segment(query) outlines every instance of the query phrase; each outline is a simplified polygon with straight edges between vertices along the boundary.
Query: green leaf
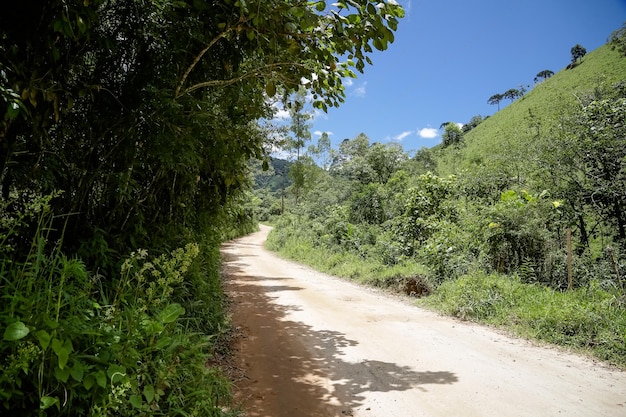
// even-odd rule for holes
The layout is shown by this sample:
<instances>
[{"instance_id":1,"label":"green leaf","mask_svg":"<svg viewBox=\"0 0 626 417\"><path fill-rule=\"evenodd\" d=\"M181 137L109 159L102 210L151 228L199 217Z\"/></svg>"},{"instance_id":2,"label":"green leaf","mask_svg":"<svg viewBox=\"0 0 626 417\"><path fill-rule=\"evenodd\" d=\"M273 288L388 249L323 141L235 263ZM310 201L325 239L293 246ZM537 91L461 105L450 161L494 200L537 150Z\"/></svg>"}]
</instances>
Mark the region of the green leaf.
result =
<instances>
[{"instance_id":1,"label":"green leaf","mask_svg":"<svg viewBox=\"0 0 626 417\"><path fill-rule=\"evenodd\" d=\"M73 365L70 370L70 374L75 381L80 382L82 381L84 376L85 367L81 362L75 361Z\"/></svg>"},{"instance_id":2,"label":"green leaf","mask_svg":"<svg viewBox=\"0 0 626 417\"><path fill-rule=\"evenodd\" d=\"M273 97L276 93L276 87L273 81L268 81L265 88L266 92L269 97Z\"/></svg>"},{"instance_id":3,"label":"green leaf","mask_svg":"<svg viewBox=\"0 0 626 417\"><path fill-rule=\"evenodd\" d=\"M59 404L60 406L60 402L59 399L55 397L44 396L40 398L40 410L44 410L54 405L56 405L58 409L60 409Z\"/></svg>"},{"instance_id":4,"label":"green leaf","mask_svg":"<svg viewBox=\"0 0 626 417\"><path fill-rule=\"evenodd\" d=\"M52 339L52 349L58 358L58 364L60 369L63 369L66 365L69 359L69 355L74 350L72 344L70 340L66 340L63 342L56 338Z\"/></svg>"},{"instance_id":5,"label":"green leaf","mask_svg":"<svg viewBox=\"0 0 626 417\"><path fill-rule=\"evenodd\" d=\"M107 374L111 381L111 383L115 383L121 381L126 375L126 368L122 366L113 364L109 366L107 370Z\"/></svg>"},{"instance_id":6,"label":"green leaf","mask_svg":"<svg viewBox=\"0 0 626 417\"><path fill-rule=\"evenodd\" d=\"M167 336L163 336L165 337L160 337L157 341L154 347L157 349L161 349L168 346L172 343L172 338Z\"/></svg>"},{"instance_id":7,"label":"green leaf","mask_svg":"<svg viewBox=\"0 0 626 417\"><path fill-rule=\"evenodd\" d=\"M178 303L174 303L167 306L160 312L159 316L159 320L163 323L171 323L175 321L179 316L185 313L185 309Z\"/></svg>"},{"instance_id":8,"label":"green leaf","mask_svg":"<svg viewBox=\"0 0 626 417\"><path fill-rule=\"evenodd\" d=\"M42 348L42 349L46 350L49 345L51 340L51 336L48 332L44 330L40 330L35 334Z\"/></svg>"},{"instance_id":9,"label":"green leaf","mask_svg":"<svg viewBox=\"0 0 626 417\"><path fill-rule=\"evenodd\" d=\"M57 366L54 370L55 377L60 381L64 383L65 383L69 380L70 374L70 369L67 367L63 369L58 367Z\"/></svg>"},{"instance_id":10,"label":"green leaf","mask_svg":"<svg viewBox=\"0 0 626 417\"><path fill-rule=\"evenodd\" d=\"M148 403L152 402L155 396L155 390L153 386L151 385L146 385L143 390L143 394L146 399L146 400Z\"/></svg>"},{"instance_id":11,"label":"green leaf","mask_svg":"<svg viewBox=\"0 0 626 417\"><path fill-rule=\"evenodd\" d=\"M130 396L129 400L132 406L136 408L141 408L142 406L142 400L140 396L134 394Z\"/></svg>"},{"instance_id":12,"label":"green leaf","mask_svg":"<svg viewBox=\"0 0 626 417\"><path fill-rule=\"evenodd\" d=\"M96 379L94 375L90 374L88 374L84 377L83 382L83 386L86 390L90 390L94 385L96 383Z\"/></svg>"},{"instance_id":13,"label":"green leaf","mask_svg":"<svg viewBox=\"0 0 626 417\"><path fill-rule=\"evenodd\" d=\"M79 30L80 33L83 34L87 31L87 25L84 20L81 16L77 16L76 18L77 26Z\"/></svg>"},{"instance_id":14,"label":"green leaf","mask_svg":"<svg viewBox=\"0 0 626 417\"><path fill-rule=\"evenodd\" d=\"M26 325L23 322L19 321L11 324L6 328L4 334L3 339L6 341L13 341L21 339L27 336L30 331Z\"/></svg>"},{"instance_id":15,"label":"green leaf","mask_svg":"<svg viewBox=\"0 0 626 417\"><path fill-rule=\"evenodd\" d=\"M100 370L94 375L96 382L101 388L105 388L107 383L107 378L103 370Z\"/></svg>"},{"instance_id":16,"label":"green leaf","mask_svg":"<svg viewBox=\"0 0 626 417\"><path fill-rule=\"evenodd\" d=\"M20 105L17 101L13 101L8 107L7 105L7 111L6 113L9 120L15 120L19 114L20 109Z\"/></svg>"},{"instance_id":17,"label":"green leaf","mask_svg":"<svg viewBox=\"0 0 626 417\"><path fill-rule=\"evenodd\" d=\"M326 3L323 1L318 1L315 6L317 11L322 12L326 7Z\"/></svg>"}]
</instances>

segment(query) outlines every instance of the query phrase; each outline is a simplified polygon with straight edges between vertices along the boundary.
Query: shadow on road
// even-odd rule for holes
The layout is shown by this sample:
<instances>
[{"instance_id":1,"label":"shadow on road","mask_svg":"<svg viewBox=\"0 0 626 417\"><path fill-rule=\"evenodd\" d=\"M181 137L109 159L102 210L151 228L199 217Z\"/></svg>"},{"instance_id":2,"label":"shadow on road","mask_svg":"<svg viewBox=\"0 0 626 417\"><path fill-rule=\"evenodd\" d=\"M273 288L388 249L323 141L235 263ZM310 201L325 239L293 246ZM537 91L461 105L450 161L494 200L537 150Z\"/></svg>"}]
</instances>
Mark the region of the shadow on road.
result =
<instances>
[{"instance_id":1,"label":"shadow on road","mask_svg":"<svg viewBox=\"0 0 626 417\"><path fill-rule=\"evenodd\" d=\"M459 380L453 372L427 370L417 371L409 367L376 360L364 360L354 363L345 360L343 350L358 343L337 331L314 329L304 323L288 319L288 312L300 310L298 305L282 305L275 302L277 293L284 291L301 291L301 287L290 285L291 277L268 277L252 273L244 268L249 265L245 258L251 255L239 255L227 249L224 253L225 288L231 303L233 325L241 330L242 335L235 347L239 363L247 377L235 383L239 398L250 417L291 417L351 415L351 410L360 407L366 407L364 393L371 392L404 391L414 389L426 391L429 384L453 384Z\"/></svg>"}]
</instances>

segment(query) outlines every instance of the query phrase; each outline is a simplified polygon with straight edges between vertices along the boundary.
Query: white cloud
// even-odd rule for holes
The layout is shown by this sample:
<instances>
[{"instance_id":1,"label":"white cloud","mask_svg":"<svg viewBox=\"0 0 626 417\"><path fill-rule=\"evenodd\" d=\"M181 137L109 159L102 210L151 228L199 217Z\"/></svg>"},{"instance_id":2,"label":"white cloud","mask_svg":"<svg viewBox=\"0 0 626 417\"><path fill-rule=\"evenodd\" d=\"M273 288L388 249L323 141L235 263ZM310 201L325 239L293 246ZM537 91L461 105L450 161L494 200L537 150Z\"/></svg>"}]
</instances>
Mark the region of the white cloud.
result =
<instances>
[{"instance_id":1,"label":"white cloud","mask_svg":"<svg viewBox=\"0 0 626 417\"><path fill-rule=\"evenodd\" d=\"M413 134L413 131L405 131L393 137L393 140L397 141L401 141L412 134Z\"/></svg>"},{"instance_id":2,"label":"white cloud","mask_svg":"<svg viewBox=\"0 0 626 417\"><path fill-rule=\"evenodd\" d=\"M364 97L366 94L366 88L367 82L363 82L360 87L355 88L353 92L354 95L358 97Z\"/></svg>"},{"instance_id":3,"label":"white cloud","mask_svg":"<svg viewBox=\"0 0 626 417\"><path fill-rule=\"evenodd\" d=\"M331 131L323 131L317 130L312 133L317 136L323 136L321 135L325 133L329 136L332 136L333 134L333 132Z\"/></svg>"},{"instance_id":4,"label":"white cloud","mask_svg":"<svg viewBox=\"0 0 626 417\"><path fill-rule=\"evenodd\" d=\"M438 133L438 130L434 128L422 128L422 129L418 131L418 135L422 138L427 139L431 139L437 137Z\"/></svg>"},{"instance_id":5,"label":"white cloud","mask_svg":"<svg viewBox=\"0 0 626 417\"><path fill-rule=\"evenodd\" d=\"M346 78L342 80L343 85L346 87L351 87L353 84L353 80L350 78Z\"/></svg>"},{"instance_id":6,"label":"white cloud","mask_svg":"<svg viewBox=\"0 0 626 417\"><path fill-rule=\"evenodd\" d=\"M289 120L291 116L288 110L283 108L279 108L281 109L277 109L274 115L273 120L277 120L284 121Z\"/></svg>"}]
</instances>

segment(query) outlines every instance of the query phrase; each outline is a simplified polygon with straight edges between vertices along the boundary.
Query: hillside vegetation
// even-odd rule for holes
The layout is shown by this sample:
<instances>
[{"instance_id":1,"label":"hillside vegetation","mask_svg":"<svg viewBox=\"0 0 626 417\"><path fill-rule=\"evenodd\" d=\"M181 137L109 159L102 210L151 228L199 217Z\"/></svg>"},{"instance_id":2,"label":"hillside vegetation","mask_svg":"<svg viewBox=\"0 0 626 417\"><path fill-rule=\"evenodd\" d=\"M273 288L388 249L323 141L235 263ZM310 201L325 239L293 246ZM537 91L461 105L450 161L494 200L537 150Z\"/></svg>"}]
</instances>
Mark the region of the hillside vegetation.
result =
<instances>
[{"instance_id":1,"label":"hillside vegetation","mask_svg":"<svg viewBox=\"0 0 626 417\"><path fill-rule=\"evenodd\" d=\"M536 151L538 139L554 134L554 130L558 128L571 113L572 109L581 103L583 96L595 90L623 80L626 73L626 60L621 59L622 53L609 45L605 45L585 55L583 61L571 69L563 68L551 77L538 83L525 95L486 119L475 128L465 134L463 147L455 150L451 149L438 153L438 170L441 175L455 174L482 164L496 164L500 162L510 162L507 156L518 154L515 158L526 164L535 160L530 154Z\"/></svg>"},{"instance_id":2,"label":"hillside vegetation","mask_svg":"<svg viewBox=\"0 0 626 417\"><path fill-rule=\"evenodd\" d=\"M421 298L417 303L466 319L502 326L518 334L584 351L610 362L626 367L626 60L623 51L608 44L584 56L573 68L563 69L534 86L532 90L489 118L480 118L470 131L447 125L442 144L409 157L398 145L371 143L365 134L343 141L337 149L327 149L321 143L291 161L294 181L284 210L267 210L276 206L276 195L258 190L257 215L277 225L268 239L268 247L325 271L372 285L396 290ZM312 162L321 158L333 161L324 170ZM292 128L293 137L301 136L302 127Z\"/></svg>"}]
</instances>

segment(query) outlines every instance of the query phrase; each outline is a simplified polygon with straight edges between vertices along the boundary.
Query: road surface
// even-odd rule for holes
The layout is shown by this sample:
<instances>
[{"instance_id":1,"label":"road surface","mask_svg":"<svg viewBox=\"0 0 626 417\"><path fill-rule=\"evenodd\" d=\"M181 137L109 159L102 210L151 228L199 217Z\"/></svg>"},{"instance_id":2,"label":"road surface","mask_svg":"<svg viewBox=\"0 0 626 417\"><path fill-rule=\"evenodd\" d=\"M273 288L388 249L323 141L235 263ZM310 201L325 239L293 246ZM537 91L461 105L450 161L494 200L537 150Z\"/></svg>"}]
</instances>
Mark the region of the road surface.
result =
<instances>
[{"instance_id":1,"label":"road surface","mask_svg":"<svg viewBox=\"0 0 626 417\"><path fill-rule=\"evenodd\" d=\"M232 322L240 334L235 344L234 361L243 374L235 383L236 397L249 417L314 417L337 416L377 417L510 417L626 417L626 374L582 357L508 337L489 328L448 318L414 307L406 300L335 278L279 258L262 248L270 228L261 225L261 232L225 244L223 249L226 290L232 302Z\"/></svg>"}]
</instances>

